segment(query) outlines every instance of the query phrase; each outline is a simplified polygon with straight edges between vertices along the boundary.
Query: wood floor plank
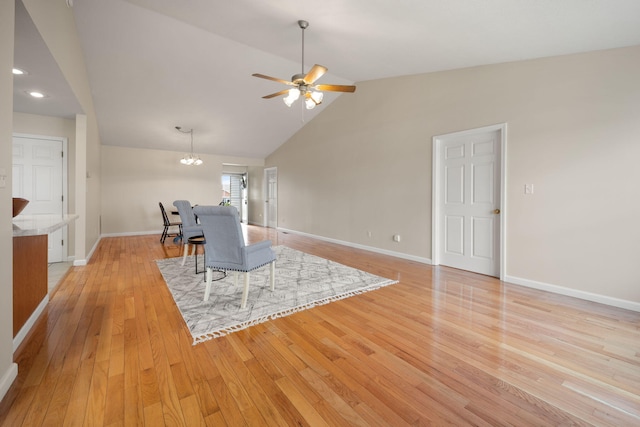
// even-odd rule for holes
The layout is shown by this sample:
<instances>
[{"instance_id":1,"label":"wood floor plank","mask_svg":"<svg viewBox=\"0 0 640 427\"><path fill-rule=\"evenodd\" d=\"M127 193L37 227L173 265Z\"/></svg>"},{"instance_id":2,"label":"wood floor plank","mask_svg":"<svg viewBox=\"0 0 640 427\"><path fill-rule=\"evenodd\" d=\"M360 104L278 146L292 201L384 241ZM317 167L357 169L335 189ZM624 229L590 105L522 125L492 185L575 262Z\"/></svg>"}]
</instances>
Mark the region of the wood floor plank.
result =
<instances>
[{"instance_id":1,"label":"wood floor plank","mask_svg":"<svg viewBox=\"0 0 640 427\"><path fill-rule=\"evenodd\" d=\"M195 345L154 260L182 256L182 246L171 241L161 245L155 235L102 238L88 265L72 268L50 297L49 305L15 354L19 375L0 405L0 426L170 425L243 426L389 425L524 426L586 425L613 426L640 425L640 313L500 282L496 279L446 267L435 267L272 229L245 226L247 242L269 239L276 245L284 245L395 280L397 284L287 316Z\"/></svg>"}]
</instances>

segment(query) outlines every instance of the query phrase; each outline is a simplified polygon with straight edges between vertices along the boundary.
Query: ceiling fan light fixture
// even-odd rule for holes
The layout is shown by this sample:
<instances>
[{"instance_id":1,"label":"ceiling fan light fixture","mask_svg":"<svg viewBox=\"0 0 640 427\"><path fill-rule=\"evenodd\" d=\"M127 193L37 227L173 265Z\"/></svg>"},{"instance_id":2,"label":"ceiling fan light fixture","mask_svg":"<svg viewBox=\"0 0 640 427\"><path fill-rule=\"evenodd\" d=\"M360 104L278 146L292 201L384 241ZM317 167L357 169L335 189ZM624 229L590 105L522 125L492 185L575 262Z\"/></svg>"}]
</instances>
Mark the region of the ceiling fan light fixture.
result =
<instances>
[{"instance_id":1,"label":"ceiling fan light fixture","mask_svg":"<svg viewBox=\"0 0 640 427\"><path fill-rule=\"evenodd\" d=\"M316 104L320 104L322 102L323 98L323 93L318 91L312 91L310 96Z\"/></svg>"},{"instance_id":2,"label":"ceiling fan light fixture","mask_svg":"<svg viewBox=\"0 0 640 427\"><path fill-rule=\"evenodd\" d=\"M289 107L300 97L300 92L298 88L293 88L288 90L288 95L284 98L283 99L284 103Z\"/></svg>"},{"instance_id":3,"label":"ceiling fan light fixture","mask_svg":"<svg viewBox=\"0 0 640 427\"><path fill-rule=\"evenodd\" d=\"M354 92L356 87L352 85L341 85L325 84L315 85L315 82L325 74L329 70L325 67L316 63L305 75L304 68L304 33L309 25L308 21L299 20L298 24L302 32L301 54L301 73L293 75L290 81L277 78L257 73L252 74L252 76L285 84L295 88L287 89L261 97L264 99L269 99L280 96L286 95L283 99L284 103L289 107L303 94L307 109L313 109L322 102L323 96L322 91L345 92Z\"/></svg>"},{"instance_id":4,"label":"ceiling fan light fixture","mask_svg":"<svg viewBox=\"0 0 640 427\"><path fill-rule=\"evenodd\" d=\"M313 99L309 97L305 99L305 103L306 109L310 110L311 109L315 108L316 104Z\"/></svg>"},{"instance_id":5,"label":"ceiling fan light fixture","mask_svg":"<svg viewBox=\"0 0 640 427\"><path fill-rule=\"evenodd\" d=\"M323 94L322 92L314 91L310 91L306 93L305 94L305 103L306 109L312 109L314 108L322 102L323 98Z\"/></svg>"}]
</instances>

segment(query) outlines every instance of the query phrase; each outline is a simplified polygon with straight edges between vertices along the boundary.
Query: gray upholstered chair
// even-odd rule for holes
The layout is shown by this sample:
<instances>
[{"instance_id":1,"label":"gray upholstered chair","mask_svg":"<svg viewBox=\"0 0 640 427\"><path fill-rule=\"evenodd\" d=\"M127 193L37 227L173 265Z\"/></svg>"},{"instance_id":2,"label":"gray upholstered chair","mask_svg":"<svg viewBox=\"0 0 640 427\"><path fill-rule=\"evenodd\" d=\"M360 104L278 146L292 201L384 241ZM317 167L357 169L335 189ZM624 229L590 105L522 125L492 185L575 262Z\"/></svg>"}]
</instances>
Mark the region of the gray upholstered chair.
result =
<instances>
[{"instance_id":1,"label":"gray upholstered chair","mask_svg":"<svg viewBox=\"0 0 640 427\"><path fill-rule=\"evenodd\" d=\"M184 251L182 265L184 265L189 251L189 238L203 236L203 231L202 226L198 224L192 207L189 201L185 200L177 200L172 203L177 209L181 219L182 227L182 239L184 247ZM194 254L196 249L196 245L192 245Z\"/></svg>"},{"instance_id":2,"label":"gray upholstered chair","mask_svg":"<svg viewBox=\"0 0 640 427\"><path fill-rule=\"evenodd\" d=\"M205 245L206 287L204 301L208 300L210 295L213 269L228 271L234 271L236 286L238 281L238 272L244 272L245 276L244 287L241 303L241 308L246 308L250 279L250 272L270 263L270 289L274 291L275 277L275 266L276 256L271 247L271 241L267 240L247 246L244 240L237 208L230 206L198 206L193 209L199 219L203 229L206 241Z\"/></svg>"}]
</instances>

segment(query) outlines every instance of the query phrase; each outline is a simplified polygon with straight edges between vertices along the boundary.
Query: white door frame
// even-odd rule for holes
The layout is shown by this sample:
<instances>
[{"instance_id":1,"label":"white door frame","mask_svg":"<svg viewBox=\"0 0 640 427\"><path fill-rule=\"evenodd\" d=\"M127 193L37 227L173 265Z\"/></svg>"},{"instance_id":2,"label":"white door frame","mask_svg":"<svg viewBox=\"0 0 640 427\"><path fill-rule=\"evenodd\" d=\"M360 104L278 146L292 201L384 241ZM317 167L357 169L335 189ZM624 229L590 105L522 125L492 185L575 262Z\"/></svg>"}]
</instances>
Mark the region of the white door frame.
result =
<instances>
[{"instance_id":1,"label":"white door frame","mask_svg":"<svg viewBox=\"0 0 640 427\"><path fill-rule=\"evenodd\" d=\"M506 166L507 124L503 123L479 128L435 136L432 139L432 265L440 265L440 247L441 231L439 228L441 211L441 207L443 203L443 195L440 190L442 166L440 161L442 142L447 138L463 136L476 133L499 131L500 136L501 154L501 158L499 159L501 172L500 181L500 216L499 221L500 245L499 264L500 262L499 276L502 281L506 274L506 217L507 213L505 208L506 204Z\"/></svg>"},{"instance_id":2,"label":"white door frame","mask_svg":"<svg viewBox=\"0 0 640 427\"><path fill-rule=\"evenodd\" d=\"M13 142L13 137L44 140L57 141L62 143L62 193L63 197L62 210L62 214L65 215L68 213L68 205L69 201L68 190L68 138L65 137L18 133L12 133L12 140ZM68 249L69 245L68 228L66 225L62 230L63 239L65 243L62 248L62 255L63 261L69 261Z\"/></svg>"},{"instance_id":3,"label":"white door frame","mask_svg":"<svg viewBox=\"0 0 640 427\"><path fill-rule=\"evenodd\" d=\"M269 224L269 216L268 209L269 211L268 194L268 178L269 172L275 172L277 177L277 167L270 167L264 169L263 174L263 197L265 202L263 206L263 226L268 228ZM277 225L273 228L277 229L278 225L277 220L277 216L273 222ZM276 206L276 213L277 211L277 204Z\"/></svg>"}]
</instances>

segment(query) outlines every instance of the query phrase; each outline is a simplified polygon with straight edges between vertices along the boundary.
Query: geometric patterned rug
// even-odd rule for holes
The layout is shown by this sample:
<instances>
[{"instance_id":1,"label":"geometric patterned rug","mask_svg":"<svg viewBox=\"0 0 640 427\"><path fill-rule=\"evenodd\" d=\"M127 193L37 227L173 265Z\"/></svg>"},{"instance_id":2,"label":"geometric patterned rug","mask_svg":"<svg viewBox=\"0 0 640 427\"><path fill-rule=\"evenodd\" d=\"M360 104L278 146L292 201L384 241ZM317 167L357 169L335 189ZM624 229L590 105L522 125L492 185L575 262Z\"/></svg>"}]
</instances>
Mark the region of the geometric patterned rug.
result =
<instances>
[{"instance_id":1,"label":"geometric patterned rug","mask_svg":"<svg viewBox=\"0 0 640 427\"><path fill-rule=\"evenodd\" d=\"M234 273L229 271L228 276L217 281L213 281L209 301L203 302L205 288L204 274L195 274L195 260L193 256L188 257L185 265L181 267L182 257L155 260L192 335L195 344L241 330L256 324L288 315L303 310L380 288L397 282L328 260L283 246L272 247L277 255L275 270L275 291L271 291L269 285L269 265L251 272L248 300L245 310L240 308L244 279L241 272L238 278L238 286L234 286ZM202 269L203 255L198 255L199 269Z\"/></svg>"}]
</instances>

